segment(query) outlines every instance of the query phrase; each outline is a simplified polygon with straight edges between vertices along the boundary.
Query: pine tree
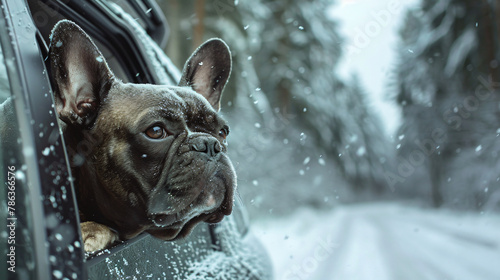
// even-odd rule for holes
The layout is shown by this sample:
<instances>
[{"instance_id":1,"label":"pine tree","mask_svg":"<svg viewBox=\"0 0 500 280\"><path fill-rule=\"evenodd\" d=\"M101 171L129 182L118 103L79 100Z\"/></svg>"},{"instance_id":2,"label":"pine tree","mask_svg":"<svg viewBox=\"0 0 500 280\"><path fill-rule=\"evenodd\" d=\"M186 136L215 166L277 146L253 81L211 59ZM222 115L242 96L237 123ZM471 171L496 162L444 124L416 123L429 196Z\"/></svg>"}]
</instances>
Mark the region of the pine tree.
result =
<instances>
[{"instance_id":1,"label":"pine tree","mask_svg":"<svg viewBox=\"0 0 500 280\"><path fill-rule=\"evenodd\" d=\"M457 206L480 207L484 204L489 193L499 190L500 165L498 161L500 146L497 129L500 125L498 99L499 76L498 17L493 6L497 2L456 0L433 1L423 0L420 9L410 11L407 15L405 24L401 31L400 63L397 70L398 76L398 89L397 102L402 106L404 123L400 130L404 137L401 142L402 146L399 150L400 159L408 160L420 153L425 155L422 161L413 165L414 171L403 179L404 183L411 188L420 188L421 180L415 180L411 175L425 175L430 179L432 200L435 206L456 204Z\"/></svg>"},{"instance_id":2,"label":"pine tree","mask_svg":"<svg viewBox=\"0 0 500 280\"><path fill-rule=\"evenodd\" d=\"M380 190L384 184L381 172L387 147L378 119L368 110L363 92L357 85L357 81L343 81L338 78L335 70L342 53L342 40L338 35L336 22L329 18L326 12L333 3L325 0L307 1L287 0L289 1L263 1L271 14L264 18L264 28L261 32L262 48L255 60L259 69L258 73L263 89L275 111L295 129L286 129L293 133L302 132L302 147L304 151L315 150L334 159L342 172L355 189L374 188Z\"/></svg>"}]
</instances>

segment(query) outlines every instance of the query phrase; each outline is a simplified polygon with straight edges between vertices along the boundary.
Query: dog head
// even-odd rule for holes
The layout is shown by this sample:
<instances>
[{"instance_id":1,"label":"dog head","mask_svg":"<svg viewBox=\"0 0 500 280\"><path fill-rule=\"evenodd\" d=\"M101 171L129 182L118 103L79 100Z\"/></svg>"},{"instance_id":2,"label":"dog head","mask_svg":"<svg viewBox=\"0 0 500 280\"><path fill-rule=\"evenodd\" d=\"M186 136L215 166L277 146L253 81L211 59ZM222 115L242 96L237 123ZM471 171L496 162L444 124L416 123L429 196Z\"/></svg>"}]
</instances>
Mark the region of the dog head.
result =
<instances>
[{"instance_id":1,"label":"dog head","mask_svg":"<svg viewBox=\"0 0 500 280\"><path fill-rule=\"evenodd\" d=\"M93 220L116 229L122 238L128 239L144 231L164 240L170 240L187 235L196 224L202 221L217 223L232 212L233 196L236 185L236 176L231 162L226 154L226 138L229 132L228 124L219 114L221 93L229 77L231 69L231 58L229 50L225 43L218 39L209 40L197 49L186 62L179 86L168 86L124 83L117 79L110 70L104 57L87 34L74 23L64 20L55 25L51 36L50 59L54 90L55 107L62 124L77 189L79 208L86 220Z\"/></svg>"}]
</instances>

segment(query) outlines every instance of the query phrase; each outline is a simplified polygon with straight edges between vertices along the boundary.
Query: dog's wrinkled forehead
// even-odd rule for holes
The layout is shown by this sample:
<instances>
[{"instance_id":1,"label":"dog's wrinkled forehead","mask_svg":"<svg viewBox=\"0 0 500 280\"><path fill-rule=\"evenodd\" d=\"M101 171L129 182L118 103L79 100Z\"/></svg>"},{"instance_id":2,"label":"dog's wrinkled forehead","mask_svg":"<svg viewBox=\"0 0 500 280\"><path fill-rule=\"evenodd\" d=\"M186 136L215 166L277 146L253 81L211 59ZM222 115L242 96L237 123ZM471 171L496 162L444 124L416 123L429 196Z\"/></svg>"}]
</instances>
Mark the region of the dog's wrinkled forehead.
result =
<instances>
[{"instance_id":1,"label":"dog's wrinkled forehead","mask_svg":"<svg viewBox=\"0 0 500 280\"><path fill-rule=\"evenodd\" d=\"M208 124L213 123L217 123L220 118L209 102L203 97L188 87L151 85L147 84L123 84L119 83L112 87L106 103L109 108L107 117L116 121L120 120L124 122L139 121L146 115L150 117L166 118L172 121L191 123L203 123ZM129 116L125 119L124 120L124 116Z\"/></svg>"}]
</instances>

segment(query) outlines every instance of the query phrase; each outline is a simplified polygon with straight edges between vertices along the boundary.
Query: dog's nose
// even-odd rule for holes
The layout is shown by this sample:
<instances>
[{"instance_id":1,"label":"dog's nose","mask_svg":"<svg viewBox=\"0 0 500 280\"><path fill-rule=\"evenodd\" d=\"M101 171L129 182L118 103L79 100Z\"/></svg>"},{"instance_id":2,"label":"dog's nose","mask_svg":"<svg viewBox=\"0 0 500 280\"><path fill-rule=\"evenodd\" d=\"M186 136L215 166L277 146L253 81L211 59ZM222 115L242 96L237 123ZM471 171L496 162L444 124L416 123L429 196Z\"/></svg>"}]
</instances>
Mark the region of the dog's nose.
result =
<instances>
[{"instance_id":1,"label":"dog's nose","mask_svg":"<svg viewBox=\"0 0 500 280\"><path fill-rule=\"evenodd\" d=\"M205 153L210 157L214 157L221 152L221 146L218 140L214 138L200 137L199 137L195 139L194 138L191 144L191 149L198 152Z\"/></svg>"}]
</instances>

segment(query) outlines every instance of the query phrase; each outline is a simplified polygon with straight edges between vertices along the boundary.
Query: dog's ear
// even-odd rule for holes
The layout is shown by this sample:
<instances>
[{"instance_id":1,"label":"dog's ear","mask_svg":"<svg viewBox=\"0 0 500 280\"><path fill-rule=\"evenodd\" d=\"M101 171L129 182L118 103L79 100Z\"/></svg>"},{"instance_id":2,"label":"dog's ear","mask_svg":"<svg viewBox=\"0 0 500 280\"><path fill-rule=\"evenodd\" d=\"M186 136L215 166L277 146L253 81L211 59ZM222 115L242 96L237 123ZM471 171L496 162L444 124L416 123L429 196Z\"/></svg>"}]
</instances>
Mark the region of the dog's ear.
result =
<instances>
[{"instance_id":1,"label":"dog's ear","mask_svg":"<svg viewBox=\"0 0 500 280\"><path fill-rule=\"evenodd\" d=\"M198 93L205 97L215 110L219 112L221 95L227 81L230 75L231 69L231 55L228 47L221 39L211 39L200 46L191 56L185 64L181 80L180 79L179 86L190 86Z\"/></svg>"},{"instance_id":2,"label":"dog's ear","mask_svg":"<svg viewBox=\"0 0 500 280\"><path fill-rule=\"evenodd\" d=\"M50 39L50 48L49 53L54 90L54 94L56 109L61 119L68 124L86 127L92 125L96 117L100 103L108 92L114 77L102 55L90 38L79 26L72 22L67 20L62 20L57 23L52 31Z\"/></svg>"}]
</instances>

